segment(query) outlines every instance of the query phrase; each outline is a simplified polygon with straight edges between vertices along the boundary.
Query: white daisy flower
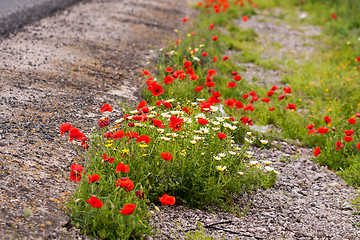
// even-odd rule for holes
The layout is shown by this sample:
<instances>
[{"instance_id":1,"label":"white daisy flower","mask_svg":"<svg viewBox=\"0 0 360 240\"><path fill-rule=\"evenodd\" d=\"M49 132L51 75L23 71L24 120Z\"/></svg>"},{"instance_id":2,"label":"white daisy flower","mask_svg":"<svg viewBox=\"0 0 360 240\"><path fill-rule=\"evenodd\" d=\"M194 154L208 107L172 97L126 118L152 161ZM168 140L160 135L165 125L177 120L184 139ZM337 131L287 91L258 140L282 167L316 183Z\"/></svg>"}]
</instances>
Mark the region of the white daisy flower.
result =
<instances>
[{"instance_id":1,"label":"white daisy flower","mask_svg":"<svg viewBox=\"0 0 360 240\"><path fill-rule=\"evenodd\" d=\"M226 171L227 169L227 167L225 166L216 166L216 169L219 171Z\"/></svg>"},{"instance_id":2,"label":"white daisy flower","mask_svg":"<svg viewBox=\"0 0 360 240\"><path fill-rule=\"evenodd\" d=\"M202 113L198 113L200 114L195 115L195 118L199 119L200 118L206 119L206 115Z\"/></svg>"},{"instance_id":3,"label":"white daisy flower","mask_svg":"<svg viewBox=\"0 0 360 240\"><path fill-rule=\"evenodd\" d=\"M222 158L218 156L214 156L214 159L218 161L222 160L220 159Z\"/></svg>"},{"instance_id":4,"label":"white daisy flower","mask_svg":"<svg viewBox=\"0 0 360 240\"><path fill-rule=\"evenodd\" d=\"M232 151L228 151L229 154L234 156L235 155L238 153Z\"/></svg>"}]
</instances>

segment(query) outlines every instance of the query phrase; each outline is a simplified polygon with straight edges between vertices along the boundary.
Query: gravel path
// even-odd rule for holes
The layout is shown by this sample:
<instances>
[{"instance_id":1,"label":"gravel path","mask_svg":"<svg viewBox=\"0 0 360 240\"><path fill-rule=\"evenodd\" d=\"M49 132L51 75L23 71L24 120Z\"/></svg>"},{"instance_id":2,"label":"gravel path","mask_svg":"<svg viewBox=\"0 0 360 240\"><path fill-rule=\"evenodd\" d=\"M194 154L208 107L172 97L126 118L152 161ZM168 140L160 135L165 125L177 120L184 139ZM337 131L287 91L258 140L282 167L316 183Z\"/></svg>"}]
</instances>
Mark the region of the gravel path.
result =
<instances>
[{"instance_id":1,"label":"gravel path","mask_svg":"<svg viewBox=\"0 0 360 240\"><path fill-rule=\"evenodd\" d=\"M158 51L154 51L169 44L164 41L164 36L171 40L175 39L174 29L185 27L181 20L189 14L186 0L90 0L76 5L52 16L33 23L10 37L0 40L0 162L0 238L9 239L74 239L76 235L68 224L69 218L63 210L66 199L76 185L68 181L71 164L77 163L77 150L65 138L61 138L58 128L63 123L68 122L89 134L100 116L99 109L105 102L117 107L119 101L133 103L139 100L139 74L146 66L147 61L154 58ZM121 111L113 113L119 116Z\"/></svg>"}]
</instances>

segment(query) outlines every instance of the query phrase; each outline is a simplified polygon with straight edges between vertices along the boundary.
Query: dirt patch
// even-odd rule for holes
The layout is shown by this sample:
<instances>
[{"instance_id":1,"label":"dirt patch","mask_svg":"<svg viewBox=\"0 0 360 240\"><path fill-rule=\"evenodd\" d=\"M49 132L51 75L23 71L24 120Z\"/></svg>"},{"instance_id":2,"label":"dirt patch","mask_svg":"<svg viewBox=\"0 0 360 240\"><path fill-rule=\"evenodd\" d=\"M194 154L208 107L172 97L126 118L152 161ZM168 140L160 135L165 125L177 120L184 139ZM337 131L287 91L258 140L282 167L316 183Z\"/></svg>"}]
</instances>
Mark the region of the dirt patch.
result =
<instances>
[{"instance_id":1,"label":"dirt patch","mask_svg":"<svg viewBox=\"0 0 360 240\"><path fill-rule=\"evenodd\" d=\"M0 63L0 89L1 93L0 104L0 224L1 231L0 237L18 239L74 239L77 230L68 230L69 218L63 210L66 197L70 195L76 185L68 181L70 165L78 161L76 145L69 144L67 137L61 138L58 129L61 123L68 122L89 134L100 116L99 109L105 102L113 106L118 106L118 101L134 103L139 100L139 72L147 67L146 62L155 57L158 49L167 45L166 39L174 39L174 29L183 27L182 18L191 15L186 0L176 1L146 0L103 1L95 0L78 4L53 16L34 23L15 35L1 40ZM121 111L117 108L112 116L121 116Z\"/></svg>"}]
</instances>

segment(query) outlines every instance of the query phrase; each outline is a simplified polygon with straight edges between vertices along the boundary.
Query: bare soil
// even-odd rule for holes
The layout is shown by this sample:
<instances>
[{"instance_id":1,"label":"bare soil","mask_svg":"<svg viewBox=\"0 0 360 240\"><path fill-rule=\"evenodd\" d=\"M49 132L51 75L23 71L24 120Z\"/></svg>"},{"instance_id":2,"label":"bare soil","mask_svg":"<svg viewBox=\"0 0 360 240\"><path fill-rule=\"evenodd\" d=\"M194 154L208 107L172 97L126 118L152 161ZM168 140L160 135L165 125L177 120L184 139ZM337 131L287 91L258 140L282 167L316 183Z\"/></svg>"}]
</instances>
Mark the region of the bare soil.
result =
<instances>
[{"instance_id":1,"label":"bare soil","mask_svg":"<svg viewBox=\"0 0 360 240\"><path fill-rule=\"evenodd\" d=\"M105 102L117 107L119 101L133 103L139 100L141 83L138 79L140 71L149 67L146 63L155 57L158 49L167 45L168 41L176 38L174 29L186 26L181 21L183 17L189 17L190 11L186 0L91 0L73 6L57 14L34 23L5 39L1 39L0 52L0 227L0 236L4 239L72 239L77 238L76 230L70 229L69 218L65 211L64 202L77 185L69 181L70 165L77 162L77 148L69 143L67 137L61 137L58 128L63 123L68 122L89 134L100 116L99 109Z\"/></svg>"}]
</instances>

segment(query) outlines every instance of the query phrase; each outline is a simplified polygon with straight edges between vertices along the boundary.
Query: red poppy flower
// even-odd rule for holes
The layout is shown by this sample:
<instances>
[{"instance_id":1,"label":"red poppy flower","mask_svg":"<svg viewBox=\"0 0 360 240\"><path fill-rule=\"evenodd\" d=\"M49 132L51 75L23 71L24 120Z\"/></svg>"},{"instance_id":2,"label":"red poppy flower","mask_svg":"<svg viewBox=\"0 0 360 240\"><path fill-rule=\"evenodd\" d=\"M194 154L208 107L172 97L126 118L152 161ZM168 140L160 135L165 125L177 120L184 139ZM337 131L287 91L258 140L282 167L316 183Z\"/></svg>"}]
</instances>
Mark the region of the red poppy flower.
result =
<instances>
[{"instance_id":1,"label":"red poppy flower","mask_svg":"<svg viewBox=\"0 0 360 240\"><path fill-rule=\"evenodd\" d=\"M272 86L271 90L274 91L280 88L278 87L274 85L275 86Z\"/></svg>"},{"instance_id":2,"label":"red poppy flower","mask_svg":"<svg viewBox=\"0 0 360 240\"><path fill-rule=\"evenodd\" d=\"M119 179L116 181L116 185L117 187L121 187L124 188L126 192L130 192L134 187L134 183L128 178L122 177L124 178Z\"/></svg>"},{"instance_id":3,"label":"red poppy flower","mask_svg":"<svg viewBox=\"0 0 360 240\"><path fill-rule=\"evenodd\" d=\"M71 124L67 123L62 124L60 127L61 135L62 137L64 133L70 131L71 127Z\"/></svg>"},{"instance_id":4,"label":"red poppy flower","mask_svg":"<svg viewBox=\"0 0 360 240\"><path fill-rule=\"evenodd\" d=\"M115 173L121 172L128 173L129 171L129 166L124 164L125 163L120 162L120 164L119 162L116 168Z\"/></svg>"},{"instance_id":5,"label":"red poppy flower","mask_svg":"<svg viewBox=\"0 0 360 240\"><path fill-rule=\"evenodd\" d=\"M71 168L72 172L71 170L70 178L71 180L77 182L81 181L83 168L81 165L76 164L72 164L70 168Z\"/></svg>"},{"instance_id":6,"label":"red poppy flower","mask_svg":"<svg viewBox=\"0 0 360 240\"><path fill-rule=\"evenodd\" d=\"M149 136L145 135L141 135L137 138L136 142L138 143L141 142L150 143L151 140Z\"/></svg>"},{"instance_id":7,"label":"red poppy flower","mask_svg":"<svg viewBox=\"0 0 360 240\"><path fill-rule=\"evenodd\" d=\"M253 98L254 97L257 95L255 91L251 91L253 92L249 92L249 96L250 94Z\"/></svg>"},{"instance_id":8,"label":"red poppy flower","mask_svg":"<svg viewBox=\"0 0 360 240\"><path fill-rule=\"evenodd\" d=\"M324 119L325 122L330 123L331 123L331 119L327 116L325 116Z\"/></svg>"},{"instance_id":9,"label":"red poppy flower","mask_svg":"<svg viewBox=\"0 0 360 240\"><path fill-rule=\"evenodd\" d=\"M161 157L166 161L168 161L172 160L172 155L168 152L163 152L162 154L161 152Z\"/></svg>"},{"instance_id":10,"label":"red poppy flower","mask_svg":"<svg viewBox=\"0 0 360 240\"><path fill-rule=\"evenodd\" d=\"M112 157L107 157L107 155L105 154L103 154L103 160L104 162L108 161L109 163L113 163L115 159Z\"/></svg>"},{"instance_id":11,"label":"red poppy flower","mask_svg":"<svg viewBox=\"0 0 360 240\"><path fill-rule=\"evenodd\" d=\"M218 39L218 37L217 36L213 36L212 39L213 41L217 41Z\"/></svg>"},{"instance_id":12,"label":"red poppy flower","mask_svg":"<svg viewBox=\"0 0 360 240\"><path fill-rule=\"evenodd\" d=\"M93 196L91 196L89 200L85 200L91 205L91 207L97 208L101 208L103 205L102 201L97 198Z\"/></svg>"},{"instance_id":13,"label":"red poppy flower","mask_svg":"<svg viewBox=\"0 0 360 240\"><path fill-rule=\"evenodd\" d=\"M235 107L236 103L236 100L234 99L228 99L224 101L224 105L230 107L228 108L232 108Z\"/></svg>"},{"instance_id":14,"label":"red poppy flower","mask_svg":"<svg viewBox=\"0 0 360 240\"><path fill-rule=\"evenodd\" d=\"M252 103L255 101L258 101L259 99L259 97L253 97L251 101L249 102Z\"/></svg>"},{"instance_id":15,"label":"red poppy flower","mask_svg":"<svg viewBox=\"0 0 360 240\"><path fill-rule=\"evenodd\" d=\"M153 119L152 120L152 121L154 125L155 126L161 128L165 128L165 127L162 122L161 120Z\"/></svg>"},{"instance_id":16,"label":"red poppy flower","mask_svg":"<svg viewBox=\"0 0 360 240\"><path fill-rule=\"evenodd\" d=\"M123 208L118 212L125 215L129 215L133 213L136 207L136 205L134 204L125 204Z\"/></svg>"},{"instance_id":17,"label":"red poppy flower","mask_svg":"<svg viewBox=\"0 0 360 240\"><path fill-rule=\"evenodd\" d=\"M246 22L247 22L248 18L248 16L243 16L243 21Z\"/></svg>"},{"instance_id":18,"label":"red poppy flower","mask_svg":"<svg viewBox=\"0 0 360 240\"><path fill-rule=\"evenodd\" d=\"M208 101L204 101L200 103L201 112L205 111L209 111L211 106L214 104Z\"/></svg>"},{"instance_id":19,"label":"red poppy flower","mask_svg":"<svg viewBox=\"0 0 360 240\"><path fill-rule=\"evenodd\" d=\"M110 125L110 122L108 118L104 117L102 119L101 117L98 121L99 123L99 127L102 128L107 126Z\"/></svg>"},{"instance_id":20,"label":"red poppy flower","mask_svg":"<svg viewBox=\"0 0 360 240\"><path fill-rule=\"evenodd\" d=\"M359 150L360 148L360 144L359 142L356 146Z\"/></svg>"},{"instance_id":21,"label":"red poppy flower","mask_svg":"<svg viewBox=\"0 0 360 240\"><path fill-rule=\"evenodd\" d=\"M209 78L215 76L217 73L217 71L213 69L209 69L207 73L207 75Z\"/></svg>"},{"instance_id":22,"label":"red poppy flower","mask_svg":"<svg viewBox=\"0 0 360 240\"><path fill-rule=\"evenodd\" d=\"M280 100L281 100L286 96L284 94L280 94L278 98L280 102Z\"/></svg>"},{"instance_id":23,"label":"red poppy flower","mask_svg":"<svg viewBox=\"0 0 360 240\"><path fill-rule=\"evenodd\" d=\"M191 74L189 78L189 79L193 81L193 80L200 79L198 78L200 77L195 74Z\"/></svg>"},{"instance_id":24,"label":"red poppy flower","mask_svg":"<svg viewBox=\"0 0 360 240\"><path fill-rule=\"evenodd\" d=\"M262 98L261 100L262 102L266 102L266 103L270 102L270 98Z\"/></svg>"},{"instance_id":25,"label":"red poppy flower","mask_svg":"<svg viewBox=\"0 0 360 240\"><path fill-rule=\"evenodd\" d=\"M331 13L331 17L334 19L338 18L337 17L337 15L333 13L332 15Z\"/></svg>"},{"instance_id":26,"label":"red poppy flower","mask_svg":"<svg viewBox=\"0 0 360 240\"><path fill-rule=\"evenodd\" d=\"M199 91L203 90L203 86L198 86L195 88L195 92L201 92Z\"/></svg>"},{"instance_id":27,"label":"red poppy flower","mask_svg":"<svg viewBox=\"0 0 360 240\"><path fill-rule=\"evenodd\" d=\"M202 55L202 57L204 57L208 56L208 53L207 52L203 52Z\"/></svg>"},{"instance_id":28,"label":"red poppy flower","mask_svg":"<svg viewBox=\"0 0 360 240\"><path fill-rule=\"evenodd\" d=\"M108 106L110 105L106 103L101 107L100 112L106 112L104 111L112 112L113 111L112 107Z\"/></svg>"},{"instance_id":29,"label":"red poppy flower","mask_svg":"<svg viewBox=\"0 0 360 240\"><path fill-rule=\"evenodd\" d=\"M138 116L133 116L133 120L135 121L139 121L142 122L143 121L143 117L141 116L140 116L136 115Z\"/></svg>"},{"instance_id":30,"label":"red poppy flower","mask_svg":"<svg viewBox=\"0 0 360 240\"><path fill-rule=\"evenodd\" d=\"M213 30L214 26L214 24L212 22L209 27L210 30Z\"/></svg>"},{"instance_id":31,"label":"red poppy flower","mask_svg":"<svg viewBox=\"0 0 360 240\"><path fill-rule=\"evenodd\" d=\"M139 110L147 105L147 102L144 100L143 100L138 104L137 109L138 110Z\"/></svg>"},{"instance_id":32,"label":"red poppy flower","mask_svg":"<svg viewBox=\"0 0 360 240\"><path fill-rule=\"evenodd\" d=\"M236 109L242 109L243 107L243 105L241 101L236 101L235 106L236 104Z\"/></svg>"},{"instance_id":33,"label":"red poppy flower","mask_svg":"<svg viewBox=\"0 0 360 240\"><path fill-rule=\"evenodd\" d=\"M320 147L318 147L314 149L314 156L317 157L321 152L321 151Z\"/></svg>"},{"instance_id":34,"label":"red poppy flower","mask_svg":"<svg viewBox=\"0 0 360 240\"><path fill-rule=\"evenodd\" d=\"M156 101L156 106L161 106L161 104L165 101L161 100L157 100L159 101Z\"/></svg>"},{"instance_id":35,"label":"red poppy flower","mask_svg":"<svg viewBox=\"0 0 360 240\"><path fill-rule=\"evenodd\" d=\"M88 184L90 184L99 180L100 178L101 177L97 174L92 174L94 175L88 175L89 180Z\"/></svg>"},{"instance_id":36,"label":"red poppy flower","mask_svg":"<svg viewBox=\"0 0 360 240\"><path fill-rule=\"evenodd\" d=\"M199 118L198 121L199 124L201 125L205 125L209 122L207 120L203 118Z\"/></svg>"},{"instance_id":37,"label":"red poppy flower","mask_svg":"<svg viewBox=\"0 0 360 240\"><path fill-rule=\"evenodd\" d=\"M215 56L214 55L213 60L214 63L217 62L217 57Z\"/></svg>"},{"instance_id":38,"label":"red poppy flower","mask_svg":"<svg viewBox=\"0 0 360 240\"><path fill-rule=\"evenodd\" d=\"M69 141L71 142L75 139L79 141L80 141L85 137L86 137L84 133L80 132L80 130L74 127L71 127L70 131L69 132L69 137L70 137Z\"/></svg>"},{"instance_id":39,"label":"red poppy flower","mask_svg":"<svg viewBox=\"0 0 360 240\"><path fill-rule=\"evenodd\" d=\"M148 112L149 114L150 109L148 107L145 107L141 108L141 110L142 112L147 114Z\"/></svg>"},{"instance_id":40,"label":"red poppy flower","mask_svg":"<svg viewBox=\"0 0 360 240\"><path fill-rule=\"evenodd\" d=\"M171 108L172 104L171 106L171 103L167 102L164 102L162 103L164 107L169 108Z\"/></svg>"},{"instance_id":41,"label":"red poppy flower","mask_svg":"<svg viewBox=\"0 0 360 240\"><path fill-rule=\"evenodd\" d=\"M128 139L129 142L132 138L138 138L139 136L140 135L136 132L130 131L124 135L129 137L129 141Z\"/></svg>"},{"instance_id":42,"label":"red poppy flower","mask_svg":"<svg viewBox=\"0 0 360 240\"><path fill-rule=\"evenodd\" d=\"M296 108L295 104L290 104L290 102L286 108L287 109L297 110L296 109Z\"/></svg>"},{"instance_id":43,"label":"red poppy flower","mask_svg":"<svg viewBox=\"0 0 360 240\"><path fill-rule=\"evenodd\" d=\"M182 22L185 22L189 20L189 18L188 17L184 17L182 20Z\"/></svg>"},{"instance_id":44,"label":"red poppy flower","mask_svg":"<svg viewBox=\"0 0 360 240\"><path fill-rule=\"evenodd\" d=\"M252 126L252 119L247 118L249 117L244 116L243 117L242 116L240 120L245 126L247 124L251 126Z\"/></svg>"},{"instance_id":45,"label":"red poppy flower","mask_svg":"<svg viewBox=\"0 0 360 240\"><path fill-rule=\"evenodd\" d=\"M184 112L189 114L190 115L189 113L192 108L186 107L185 107L181 110Z\"/></svg>"},{"instance_id":46,"label":"red poppy flower","mask_svg":"<svg viewBox=\"0 0 360 240\"><path fill-rule=\"evenodd\" d=\"M220 132L219 131L217 135L218 137L218 138L222 140L223 139L227 137L225 133Z\"/></svg>"},{"instance_id":47,"label":"red poppy flower","mask_svg":"<svg viewBox=\"0 0 360 240\"><path fill-rule=\"evenodd\" d=\"M283 90L284 88L284 94L287 94L292 93L291 88L285 88L284 86Z\"/></svg>"},{"instance_id":48,"label":"red poppy flower","mask_svg":"<svg viewBox=\"0 0 360 240\"><path fill-rule=\"evenodd\" d=\"M357 121L353 118L349 118L351 119L348 119L348 122L351 124L355 124L356 122Z\"/></svg>"},{"instance_id":49,"label":"red poppy flower","mask_svg":"<svg viewBox=\"0 0 360 240\"><path fill-rule=\"evenodd\" d=\"M224 56L223 59L223 61L227 61L229 57L228 56Z\"/></svg>"},{"instance_id":50,"label":"red poppy flower","mask_svg":"<svg viewBox=\"0 0 360 240\"><path fill-rule=\"evenodd\" d=\"M311 124L305 127L308 129L310 129L314 128L314 124Z\"/></svg>"},{"instance_id":51,"label":"red poppy flower","mask_svg":"<svg viewBox=\"0 0 360 240\"><path fill-rule=\"evenodd\" d=\"M328 132L329 129L328 128L320 127L317 129L318 133L319 133L323 135L324 133Z\"/></svg>"},{"instance_id":52,"label":"red poppy flower","mask_svg":"<svg viewBox=\"0 0 360 240\"><path fill-rule=\"evenodd\" d=\"M141 199L145 199L145 195L144 192L138 191L137 190L136 195L137 197Z\"/></svg>"},{"instance_id":53,"label":"red poppy flower","mask_svg":"<svg viewBox=\"0 0 360 240\"><path fill-rule=\"evenodd\" d=\"M185 61L184 64L184 68L188 68L192 66L192 63L189 61Z\"/></svg>"},{"instance_id":54,"label":"red poppy flower","mask_svg":"<svg viewBox=\"0 0 360 240\"><path fill-rule=\"evenodd\" d=\"M236 86L238 84L234 82L229 82L227 86L225 87L228 88L232 88Z\"/></svg>"},{"instance_id":55,"label":"red poppy flower","mask_svg":"<svg viewBox=\"0 0 360 240\"><path fill-rule=\"evenodd\" d=\"M312 135L312 134L316 133L317 130L315 129L311 129L308 131L308 135Z\"/></svg>"},{"instance_id":56,"label":"red poppy flower","mask_svg":"<svg viewBox=\"0 0 360 240\"><path fill-rule=\"evenodd\" d=\"M208 87L214 87L215 85L215 83L210 81L209 82L205 82L205 85Z\"/></svg>"},{"instance_id":57,"label":"red poppy flower","mask_svg":"<svg viewBox=\"0 0 360 240\"><path fill-rule=\"evenodd\" d=\"M144 70L142 74L142 76L149 75L150 75L150 72L148 70Z\"/></svg>"},{"instance_id":58,"label":"red poppy flower","mask_svg":"<svg viewBox=\"0 0 360 240\"><path fill-rule=\"evenodd\" d=\"M254 111L254 107L250 104L249 105L245 105L243 110L245 111L250 110L250 111Z\"/></svg>"},{"instance_id":59,"label":"red poppy flower","mask_svg":"<svg viewBox=\"0 0 360 240\"><path fill-rule=\"evenodd\" d=\"M166 72L172 72L173 70L173 68L171 67L166 67Z\"/></svg>"},{"instance_id":60,"label":"red poppy flower","mask_svg":"<svg viewBox=\"0 0 360 240\"><path fill-rule=\"evenodd\" d=\"M173 133L175 131L183 130L182 129L182 122L185 120L179 117L178 119L176 116L171 116L170 119L169 127L172 128Z\"/></svg>"},{"instance_id":61,"label":"red poppy flower","mask_svg":"<svg viewBox=\"0 0 360 240\"><path fill-rule=\"evenodd\" d=\"M247 99L249 96L249 94L244 94L242 97L245 99Z\"/></svg>"},{"instance_id":62,"label":"red poppy flower","mask_svg":"<svg viewBox=\"0 0 360 240\"><path fill-rule=\"evenodd\" d=\"M176 201L175 197L167 195L168 194L164 194L161 198L159 197L158 197L160 201L163 205L174 205Z\"/></svg>"},{"instance_id":63,"label":"red poppy flower","mask_svg":"<svg viewBox=\"0 0 360 240\"><path fill-rule=\"evenodd\" d=\"M271 111L274 111L275 109L275 107L270 108L267 110Z\"/></svg>"},{"instance_id":64,"label":"red poppy flower","mask_svg":"<svg viewBox=\"0 0 360 240\"><path fill-rule=\"evenodd\" d=\"M355 130L345 130L345 134L348 136L349 136L353 135L354 131Z\"/></svg>"},{"instance_id":65,"label":"red poppy flower","mask_svg":"<svg viewBox=\"0 0 360 240\"><path fill-rule=\"evenodd\" d=\"M146 80L147 87L148 85L147 91L151 91L152 86L157 83L155 82L157 81L148 80L147 82Z\"/></svg>"},{"instance_id":66,"label":"red poppy flower","mask_svg":"<svg viewBox=\"0 0 360 240\"><path fill-rule=\"evenodd\" d=\"M347 142L353 141L353 137L347 136L346 136L342 139Z\"/></svg>"},{"instance_id":67,"label":"red poppy flower","mask_svg":"<svg viewBox=\"0 0 360 240\"><path fill-rule=\"evenodd\" d=\"M268 95L269 97L273 95L274 93L275 92L271 90L267 93L267 97Z\"/></svg>"},{"instance_id":68,"label":"red poppy flower","mask_svg":"<svg viewBox=\"0 0 360 240\"><path fill-rule=\"evenodd\" d=\"M337 146L336 151L338 151L345 146L340 142L342 141L337 141L335 144L336 148Z\"/></svg>"},{"instance_id":69,"label":"red poppy flower","mask_svg":"<svg viewBox=\"0 0 360 240\"><path fill-rule=\"evenodd\" d=\"M173 77L169 75L170 76L166 76L164 79L164 83L167 84L171 84L173 82L174 78Z\"/></svg>"},{"instance_id":70,"label":"red poppy flower","mask_svg":"<svg viewBox=\"0 0 360 240\"><path fill-rule=\"evenodd\" d=\"M156 83L151 86L151 91L153 95L154 96L158 96L164 93L166 91L164 91L162 86Z\"/></svg>"}]
</instances>

